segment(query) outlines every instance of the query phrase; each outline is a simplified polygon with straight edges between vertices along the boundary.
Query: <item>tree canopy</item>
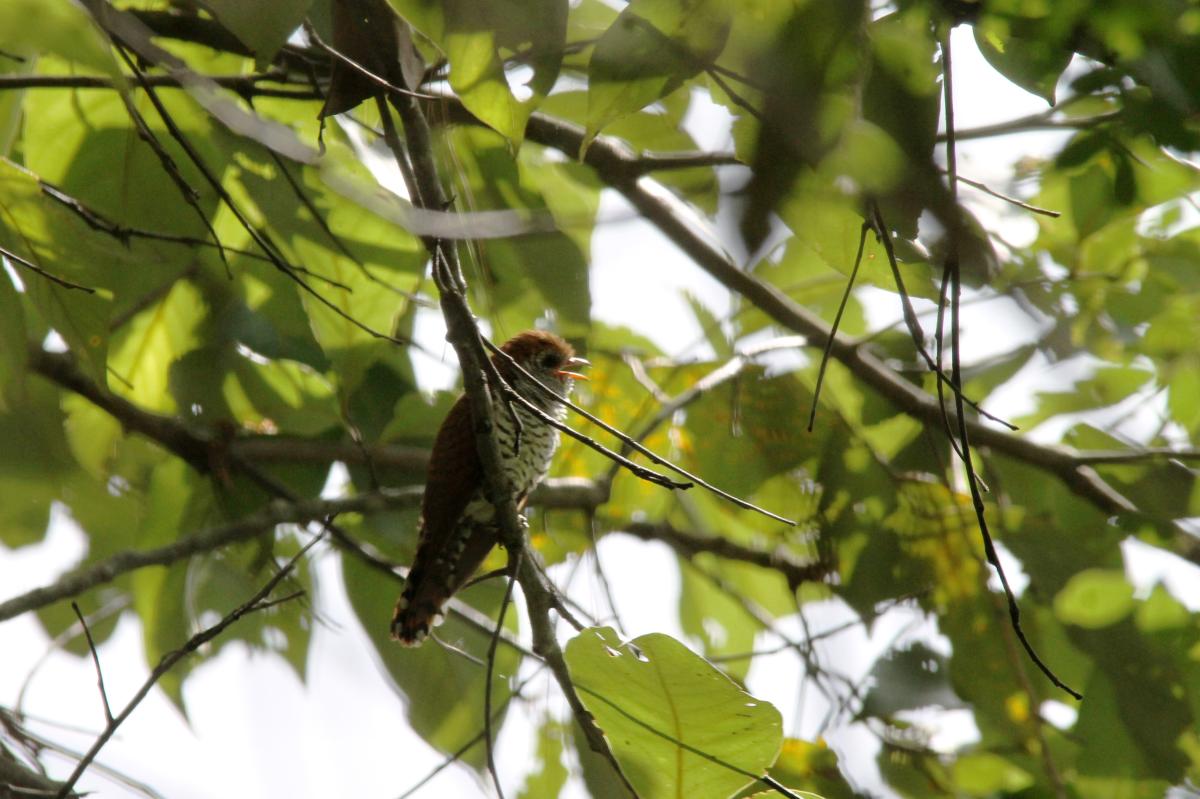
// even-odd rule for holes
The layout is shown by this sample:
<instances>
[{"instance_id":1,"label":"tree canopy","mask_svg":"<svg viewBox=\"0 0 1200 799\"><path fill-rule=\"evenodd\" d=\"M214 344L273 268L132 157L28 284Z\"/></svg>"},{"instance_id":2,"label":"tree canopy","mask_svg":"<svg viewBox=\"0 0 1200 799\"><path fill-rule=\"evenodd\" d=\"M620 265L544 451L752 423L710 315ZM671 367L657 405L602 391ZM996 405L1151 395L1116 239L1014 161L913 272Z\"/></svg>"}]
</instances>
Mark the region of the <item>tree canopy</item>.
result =
<instances>
[{"instance_id":1,"label":"tree canopy","mask_svg":"<svg viewBox=\"0 0 1200 799\"><path fill-rule=\"evenodd\" d=\"M1131 547L1196 580L1200 411L1200 176L1200 9L1184 0L799 2L763 0L208 0L0 0L0 546L35 547L66 518L85 534L87 551L54 581L23 594L0 590L0 623L27 614L74 656L93 659L123 617L138 621L150 680L186 713L182 687L199 664L234 645L280 657L303 680L322 606L314 553L336 557L349 603L396 689L383 697L430 746L479 776L481 789L538 799L571 789L597 797L862 796L1158 797L1200 784L1200 630L1193 598L1130 577ZM425 647L404 650L388 639L387 619L414 550L421 483L435 429L459 391L428 390L429 326L446 331L478 418L513 412L484 345L538 324L564 335L593 363L549 478L531 498L527 534L507 501L504 542ZM602 198L617 196L729 295L726 309L679 284L702 340L687 351L663 351L654 336L666 319L636 281L624 287L645 322L621 325L594 312L592 290L608 267L590 253ZM619 534L671 549L682 586L678 598L646 586L639 603L677 604L682 640L660 632L628 637L611 596L580 602L573 570L619 571L596 548ZM47 772L21 706L0 707L0 798L30 789L66 794L138 702L113 699L92 752ZM1045 111L985 127L957 127L953 103L974 89L954 67L953 30L968 30L993 69L1045 102ZM1057 152L1014 160L1004 185L984 185L958 170L960 145L1047 129L1065 134ZM900 636L864 665L835 646L844 628L871 628L899 607L926 621L929 634ZM518 786L500 785L493 741L521 732L508 711L515 701L533 708L538 758ZM829 706L820 727L802 729L780 697L747 680L768 663ZM1013 241L974 202L986 194L1033 223L1027 241ZM864 774L833 740L853 726L875 740L877 770ZM926 720L944 710L967 714L978 735L941 747ZM697 119L729 119L728 150L701 146ZM496 439L481 424L478 444L493 489ZM885 304L901 322L873 324ZM991 344L973 357L965 337Z\"/></svg>"}]
</instances>

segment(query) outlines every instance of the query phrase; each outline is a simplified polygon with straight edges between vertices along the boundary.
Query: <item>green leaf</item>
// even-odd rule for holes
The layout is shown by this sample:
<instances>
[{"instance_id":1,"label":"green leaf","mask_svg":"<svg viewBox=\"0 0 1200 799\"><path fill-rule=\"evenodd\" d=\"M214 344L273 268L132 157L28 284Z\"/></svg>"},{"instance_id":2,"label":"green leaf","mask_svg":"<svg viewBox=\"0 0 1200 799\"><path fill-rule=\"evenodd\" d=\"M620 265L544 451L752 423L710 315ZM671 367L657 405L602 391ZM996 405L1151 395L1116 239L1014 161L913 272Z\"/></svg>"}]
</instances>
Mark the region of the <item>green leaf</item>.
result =
<instances>
[{"instance_id":1,"label":"green leaf","mask_svg":"<svg viewBox=\"0 0 1200 799\"><path fill-rule=\"evenodd\" d=\"M538 729L537 748L538 769L527 776L517 799L545 799L559 796L569 776L568 770L562 761L564 739L570 729L564 724L551 718L545 718Z\"/></svg>"},{"instance_id":2,"label":"green leaf","mask_svg":"<svg viewBox=\"0 0 1200 799\"><path fill-rule=\"evenodd\" d=\"M192 620L186 610L185 601L188 566L187 562L177 562L168 567L154 567L136 571L132 578L134 606L142 622L143 649L147 663L152 669L168 653L181 647L194 631L191 626ZM183 699L182 684L191 663L186 659L164 675L157 684L186 717L186 710Z\"/></svg>"},{"instance_id":3,"label":"green leaf","mask_svg":"<svg viewBox=\"0 0 1200 799\"><path fill-rule=\"evenodd\" d=\"M1080 750L1077 761L1079 772L1076 782L1085 795L1114 799L1125 796L1149 799L1166 795L1166 785L1180 774L1185 755L1175 746L1176 737L1185 730L1188 720L1182 706L1156 685L1141 663L1145 658L1135 657L1135 668L1121 669L1115 674L1097 670L1083 688L1085 695L1073 733L1078 739ZM1156 716L1154 711L1167 711Z\"/></svg>"},{"instance_id":4,"label":"green leaf","mask_svg":"<svg viewBox=\"0 0 1200 799\"><path fill-rule=\"evenodd\" d=\"M755 117L760 121L753 156L753 176L745 191L750 197L741 220L741 231L749 250L757 249L769 233L769 214L782 204L799 176L819 165L856 117L864 68L862 16L865 6L860 3L808 3L793 11L791 18L777 30L774 45L760 60L757 77L766 90L764 109Z\"/></svg>"},{"instance_id":5,"label":"green leaf","mask_svg":"<svg viewBox=\"0 0 1200 799\"><path fill-rule=\"evenodd\" d=\"M304 19L313 0L259 0L253 3L245 3L238 0L208 0L208 7L222 24L255 54L257 62L261 65L269 64L278 50Z\"/></svg>"},{"instance_id":6,"label":"green leaf","mask_svg":"<svg viewBox=\"0 0 1200 799\"><path fill-rule=\"evenodd\" d=\"M263 362L256 359L238 357L234 361L231 375L224 382L224 398L234 416L242 425L267 432L279 432L300 435L315 435L339 426L342 422L335 392L327 379L303 364L282 359Z\"/></svg>"},{"instance_id":7,"label":"green leaf","mask_svg":"<svg viewBox=\"0 0 1200 799\"><path fill-rule=\"evenodd\" d=\"M198 328L205 316L205 310L198 291L185 280L174 283L163 299L145 310L124 326L112 342L109 366L121 379L114 381L114 390L144 409L164 413L175 411L173 399L167 389L169 372L171 365L196 345Z\"/></svg>"},{"instance_id":8,"label":"green leaf","mask_svg":"<svg viewBox=\"0 0 1200 799\"><path fill-rule=\"evenodd\" d=\"M1146 633L1183 628L1191 621L1192 615L1163 585L1157 584L1153 589L1150 595L1145 601L1138 604L1135 616L1137 627Z\"/></svg>"},{"instance_id":9,"label":"green leaf","mask_svg":"<svg viewBox=\"0 0 1200 799\"><path fill-rule=\"evenodd\" d=\"M113 56L107 39L82 5L65 0L6 0L0 7L0 50L10 55L31 56L50 53L103 75L120 79L121 73Z\"/></svg>"},{"instance_id":10,"label":"green leaf","mask_svg":"<svg viewBox=\"0 0 1200 799\"><path fill-rule=\"evenodd\" d=\"M390 639L388 625L390 613L401 588L401 581L384 577L355 558L345 557L342 564L348 596L371 642L400 693L407 698L405 711L411 727L435 748L446 753L455 752L483 729L484 669L479 663L432 642L416 648L403 648ZM438 631L439 637L472 654L481 661L486 655L491 636L451 616ZM521 655L502 643L497 650L493 679L492 708L494 712L507 702ZM460 598L494 615L504 592L504 581L494 580L481 583L460 594ZM480 742L462 754L462 761L477 768L485 762L485 748ZM515 632L517 614L510 608L506 618L506 628ZM502 721L493 723L493 732L501 729Z\"/></svg>"},{"instance_id":11,"label":"green leaf","mask_svg":"<svg viewBox=\"0 0 1200 799\"><path fill-rule=\"evenodd\" d=\"M975 41L986 60L998 71L1014 83L1054 105L1057 82L1074 54L1072 50L1047 39L1016 36L1009 32L1004 21L992 16L974 27Z\"/></svg>"},{"instance_id":12,"label":"green leaf","mask_svg":"<svg viewBox=\"0 0 1200 799\"><path fill-rule=\"evenodd\" d=\"M564 0L448 0L438 5L419 0L389 0L392 6L444 52L450 65L449 83L470 112L510 142L514 150L521 144L529 115L553 87L560 67L566 30L568 3ZM532 72L532 76L519 92L528 98L519 100L510 86L504 60L518 54Z\"/></svg>"},{"instance_id":13,"label":"green leaf","mask_svg":"<svg viewBox=\"0 0 1200 799\"><path fill-rule=\"evenodd\" d=\"M814 742L789 737L785 738L780 756L771 770L771 774L783 784L794 788L804 799L856 799L859 795L850 786L839 770L837 753L821 738ZM803 789L811 789L811 794Z\"/></svg>"},{"instance_id":14,"label":"green leaf","mask_svg":"<svg viewBox=\"0 0 1200 799\"><path fill-rule=\"evenodd\" d=\"M29 339L26 329L24 312L19 294L7 274L0 274L0 413L6 411L9 405L8 396L15 396L23 390L24 377L28 354Z\"/></svg>"},{"instance_id":15,"label":"green leaf","mask_svg":"<svg viewBox=\"0 0 1200 799\"><path fill-rule=\"evenodd\" d=\"M558 231L531 236L484 240L465 252L466 273L479 275L473 286L482 307L488 307L494 329L510 334L529 327L532 322L551 312L559 333L569 337L586 335L590 326L591 297L586 252L577 238ZM536 183L528 178L529 167L513 160L502 140L493 132L478 127L456 131L455 142L460 172L469 183L470 194L479 209L524 208L542 214L551 206Z\"/></svg>"},{"instance_id":16,"label":"green leaf","mask_svg":"<svg viewBox=\"0 0 1200 799\"><path fill-rule=\"evenodd\" d=\"M652 633L623 644L610 628L591 628L571 639L566 649L566 659L581 700L604 732L631 783L644 799L686 796L691 799L724 798L752 783L778 757L782 739L782 720L774 706L751 697L721 673L671 637Z\"/></svg>"},{"instance_id":17,"label":"green leaf","mask_svg":"<svg viewBox=\"0 0 1200 799\"><path fill-rule=\"evenodd\" d=\"M676 90L685 81L707 67L722 51L729 33L731 18L730 6L720 0L632 0L596 44L588 69L588 110L587 133L589 141L611 121L636 111Z\"/></svg>"},{"instance_id":18,"label":"green leaf","mask_svg":"<svg viewBox=\"0 0 1200 799\"><path fill-rule=\"evenodd\" d=\"M963 707L964 703L954 691L949 682L949 662L946 658L922 643L916 643L906 649L891 652L876 663L871 672L873 685L863 704L863 715L886 719L899 711L933 706L949 709Z\"/></svg>"},{"instance_id":19,"label":"green leaf","mask_svg":"<svg viewBox=\"0 0 1200 799\"><path fill-rule=\"evenodd\" d=\"M682 581L679 603L680 624L685 633L702 641L704 654L709 657L719 657L723 655L744 655L752 650L758 625L731 593L724 591L681 559L679 564ZM723 662L720 667L735 680L744 681L751 665L750 656ZM715 570L714 564L705 559L704 565L707 571Z\"/></svg>"},{"instance_id":20,"label":"green leaf","mask_svg":"<svg viewBox=\"0 0 1200 799\"><path fill-rule=\"evenodd\" d=\"M0 503L0 543L7 547L16 548L42 540L47 530L53 502L62 499L62 484L79 473L65 437L58 390L46 381L30 380L25 392L0 413L0 493L6 500Z\"/></svg>"},{"instance_id":21,"label":"green leaf","mask_svg":"<svg viewBox=\"0 0 1200 799\"><path fill-rule=\"evenodd\" d=\"M1007 759L989 752L980 752L963 755L954 763L951 772L955 784L962 790L973 796L987 796L999 793L1011 794L1020 792L1034 784L1035 780L1033 776Z\"/></svg>"},{"instance_id":22,"label":"green leaf","mask_svg":"<svg viewBox=\"0 0 1200 799\"><path fill-rule=\"evenodd\" d=\"M1100 569L1087 569L1073 576L1054 598L1055 615L1064 622L1091 629L1107 627L1125 618L1134 608L1133 589L1123 571Z\"/></svg>"},{"instance_id":23,"label":"green leaf","mask_svg":"<svg viewBox=\"0 0 1200 799\"><path fill-rule=\"evenodd\" d=\"M792 374L767 377L761 368L747 368L737 381L727 383L705 394L688 408L686 422L680 444L694 461L699 474L721 475L720 487L739 496L747 495L769 478L801 464L812 455L819 442L804 431L800 409L807 409L812 401L811 392Z\"/></svg>"}]
</instances>

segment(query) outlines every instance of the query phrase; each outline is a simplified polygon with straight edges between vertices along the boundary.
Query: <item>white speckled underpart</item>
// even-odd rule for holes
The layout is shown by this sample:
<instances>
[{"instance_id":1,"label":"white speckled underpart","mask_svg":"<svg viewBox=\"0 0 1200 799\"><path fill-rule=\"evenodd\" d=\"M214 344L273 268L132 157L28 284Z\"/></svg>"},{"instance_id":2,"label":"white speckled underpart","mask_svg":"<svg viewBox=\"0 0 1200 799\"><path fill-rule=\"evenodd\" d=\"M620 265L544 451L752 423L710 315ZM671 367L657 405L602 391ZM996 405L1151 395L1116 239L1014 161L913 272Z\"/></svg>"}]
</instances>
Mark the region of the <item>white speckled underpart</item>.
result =
<instances>
[{"instance_id":1,"label":"white speckled underpart","mask_svg":"<svg viewBox=\"0 0 1200 799\"><path fill-rule=\"evenodd\" d=\"M513 408L521 424L519 437L508 405L496 407L495 419L497 438L501 453L503 468L518 501L528 495L544 477L559 443L559 432L520 404L513 404ZM499 540L499 531L495 521L495 508L487 499L482 485L473 494L439 557L435 558L432 567L446 582L448 595L472 575L458 573L463 554L472 536L482 534L492 541ZM547 397L522 378L514 388L557 421L564 421L568 412L566 406ZM429 626L414 630L411 638L398 638L403 645L418 645L426 638L429 628L441 622L441 613L431 614ZM574 381L539 374L542 383L565 395L569 393ZM409 585L398 608L407 609L407 598L414 586ZM473 563L466 567L473 571L477 565Z\"/></svg>"}]
</instances>

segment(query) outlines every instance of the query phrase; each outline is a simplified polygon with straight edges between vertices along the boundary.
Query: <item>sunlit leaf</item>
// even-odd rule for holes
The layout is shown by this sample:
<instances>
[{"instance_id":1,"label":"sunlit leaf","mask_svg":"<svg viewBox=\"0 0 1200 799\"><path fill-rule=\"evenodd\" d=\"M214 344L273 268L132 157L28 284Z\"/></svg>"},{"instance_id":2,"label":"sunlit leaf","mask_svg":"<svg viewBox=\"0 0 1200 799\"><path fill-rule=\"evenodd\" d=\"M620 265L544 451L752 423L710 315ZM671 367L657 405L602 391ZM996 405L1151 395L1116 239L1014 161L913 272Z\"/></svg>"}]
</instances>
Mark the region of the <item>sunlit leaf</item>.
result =
<instances>
[{"instance_id":1,"label":"sunlit leaf","mask_svg":"<svg viewBox=\"0 0 1200 799\"><path fill-rule=\"evenodd\" d=\"M720 54L729 32L731 15L729 6L715 0L637 0L627 5L597 43L589 65L588 132L592 137L614 119L638 110L650 103L675 91L683 81L698 73Z\"/></svg>"},{"instance_id":2,"label":"sunlit leaf","mask_svg":"<svg viewBox=\"0 0 1200 799\"><path fill-rule=\"evenodd\" d=\"M581 698L610 742L622 767L639 794L649 799L685 795L691 797L726 797L766 771L780 751L781 719L776 708L745 693L712 666L666 635L652 634L624 643L608 628L590 628L570 641L565 654Z\"/></svg>"},{"instance_id":3,"label":"sunlit leaf","mask_svg":"<svg viewBox=\"0 0 1200 799\"><path fill-rule=\"evenodd\" d=\"M1134 608L1133 589L1122 572L1099 570L1092 569L1077 573L1056 596L1054 602L1055 611L1058 617L1065 622L1088 628L1099 628L1108 626L1126 617Z\"/></svg>"},{"instance_id":4,"label":"sunlit leaf","mask_svg":"<svg viewBox=\"0 0 1200 799\"><path fill-rule=\"evenodd\" d=\"M313 0L270 0L264 3L245 4L234 0L210 0L209 7L221 23L237 36L254 53L261 64L269 63L271 59L302 21Z\"/></svg>"}]
</instances>

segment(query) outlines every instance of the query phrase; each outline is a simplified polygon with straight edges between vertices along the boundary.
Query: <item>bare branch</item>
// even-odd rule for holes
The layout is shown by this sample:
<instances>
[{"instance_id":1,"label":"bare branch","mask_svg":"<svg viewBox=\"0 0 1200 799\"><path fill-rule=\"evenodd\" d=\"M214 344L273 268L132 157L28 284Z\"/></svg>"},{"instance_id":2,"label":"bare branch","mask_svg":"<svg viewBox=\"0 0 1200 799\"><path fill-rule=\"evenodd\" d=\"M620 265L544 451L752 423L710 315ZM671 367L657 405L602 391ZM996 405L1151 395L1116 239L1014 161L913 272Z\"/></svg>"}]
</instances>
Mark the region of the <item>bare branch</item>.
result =
<instances>
[{"instance_id":1,"label":"bare branch","mask_svg":"<svg viewBox=\"0 0 1200 799\"><path fill-rule=\"evenodd\" d=\"M73 282L53 274L34 263L20 256L5 248L0 247L0 256L66 289L78 290L90 294L95 294L95 289Z\"/></svg>"},{"instance_id":2,"label":"bare branch","mask_svg":"<svg viewBox=\"0 0 1200 799\"><path fill-rule=\"evenodd\" d=\"M313 500L300 503L274 502L261 511L234 522L190 535L164 546L149 550L120 552L96 563L82 567L65 575L49 585L29 591L0 604L0 622L24 613L82 593L98 585L110 582L121 575L144 567L169 564L196 554L211 551L235 542L247 540L279 524L306 522L352 512L368 512L392 508L416 507L420 503L421 490L416 487L403 490L365 494L338 500Z\"/></svg>"},{"instance_id":3,"label":"bare branch","mask_svg":"<svg viewBox=\"0 0 1200 799\"><path fill-rule=\"evenodd\" d=\"M66 799L81 776L122 723L129 717L161 677L183 659L220 635L231 625L246 615L274 605L266 599L279 583L294 569L295 565L324 535L317 535L296 553L265 585L248 600L233 610L215 624L194 635L180 648L164 655L144 683L116 717L112 718L96 741L84 756L58 792L57 799Z\"/></svg>"},{"instance_id":4,"label":"bare branch","mask_svg":"<svg viewBox=\"0 0 1200 799\"><path fill-rule=\"evenodd\" d=\"M1020 608L998 555L989 529L980 485L971 455L970 433L966 424L966 414L962 386L960 331L960 315L961 275L957 235L951 235L945 265L950 284L951 336L951 385L954 391L957 434L961 447L961 457L987 561L994 569L1000 581L1007 603L1012 630L1028 656L1043 674L1056 686L1077 700L1082 699L1082 694L1068 685L1044 662L1027 637L1022 627ZM952 54L949 36L941 41L944 107L946 130L947 174L949 178L951 198L957 204L957 166L954 109Z\"/></svg>"},{"instance_id":5,"label":"bare branch","mask_svg":"<svg viewBox=\"0 0 1200 799\"><path fill-rule=\"evenodd\" d=\"M738 266L720 246L709 226L688 206L660 185L637 174L637 156L621 141L601 135L592 140L584 159L605 183L621 192L643 216L693 259L695 263L729 289L743 297L778 324L817 343L830 339L831 329L820 318L776 288ZM975 444L986 447L1056 476L1072 491L1106 513L1137 512L1135 505L1105 482L1086 464L1077 462L1068 448L1040 444L969 418L964 421ZM865 384L892 402L899 410L925 423L940 424L941 411L936 399L896 373L865 347L841 336L834 336L830 354ZM584 127L535 112L530 119L526 138L574 156L579 152L585 136ZM461 108L448 101L458 120L473 121Z\"/></svg>"},{"instance_id":6,"label":"bare branch","mask_svg":"<svg viewBox=\"0 0 1200 799\"><path fill-rule=\"evenodd\" d=\"M476 424L476 443L483 471L486 493L495 508L503 542L512 558L525 547L525 533L520 523L513 493L504 474L496 429L493 399L488 381L490 363L465 296L466 284L454 250L437 241L425 240L432 256L434 280L439 289L443 315L447 325L447 337L457 354L462 368L465 389ZM531 558L521 558L517 576L525 596L533 634L533 648L551 669L591 747L608 761L621 781L636 795L604 736L579 699L554 632L550 614L554 601L551 587L545 584ZM400 113L408 143L408 152L413 167L410 194L425 206L440 209L446 205L434 162L428 123L415 99L405 95L392 95L391 101Z\"/></svg>"},{"instance_id":7,"label":"bare branch","mask_svg":"<svg viewBox=\"0 0 1200 799\"><path fill-rule=\"evenodd\" d=\"M245 97L259 96L298 100L312 100L321 99L321 95L312 89L279 88L261 85L267 82L288 83L288 78L284 73L276 71L262 73L227 75L202 75L203 78L223 88L231 89ZM123 87L112 79L101 76L71 75L0 75L0 90L35 89L97 89L118 90ZM184 88L176 77L168 75L145 76L148 84L155 87L170 88Z\"/></svg>"},{"instance_id":8,"label":"bare branch","mask_svg":"<svg viewBox=\"0 0 1200 799\"><path fill-rule=\"evenodd\" d=\"M77 603L73 601L71 606L83 630L90 653L92 657L97 676L98 688L102 701L106 722L111 724L113 720L111 708L104 681L103 674L97 650L89 627L86 620Z\"/></svg>"},{"instance_id":9,"label":"bare branch","mask_svg":"<svg viewBox=\"0 0 1200 799\"><path fill-rule=\"evenodd\" d=\"M1004 201L1029 212L1054 218L1061 217L1061 212L1036 206L993 189L981 182L966 178L961 175L956 175L955 179L959 182L972 187L1000 200Z\"/></svg>"}]
</instances>

